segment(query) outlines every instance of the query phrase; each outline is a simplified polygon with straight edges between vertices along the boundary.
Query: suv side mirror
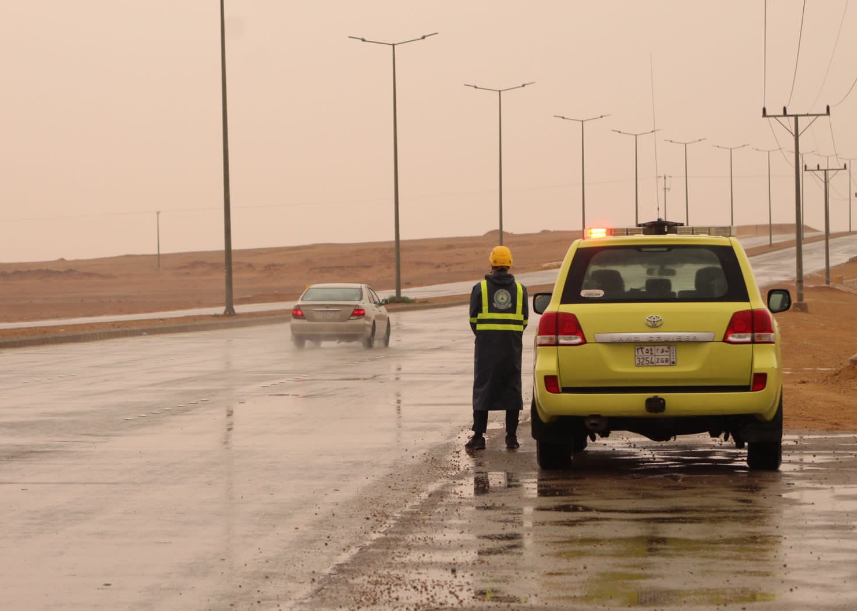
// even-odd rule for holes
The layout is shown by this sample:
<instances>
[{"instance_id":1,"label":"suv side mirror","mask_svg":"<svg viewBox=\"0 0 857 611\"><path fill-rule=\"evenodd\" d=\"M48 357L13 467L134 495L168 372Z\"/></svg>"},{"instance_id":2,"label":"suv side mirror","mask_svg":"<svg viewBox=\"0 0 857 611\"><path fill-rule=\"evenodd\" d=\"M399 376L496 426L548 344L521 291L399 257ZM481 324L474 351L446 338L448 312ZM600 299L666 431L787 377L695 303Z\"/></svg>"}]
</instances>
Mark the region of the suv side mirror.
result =
<instances>
[{"instance_id":1,"label":"suv side mirror","mask_svg":"<svg viewBox=\"0 0 857 611\"><path fill-rule=\"evenodd\" d=\"M546 310L550 303L552 299L552 292L544 292L540 293L536 293L533 297L533 309L536 313L541 314Z\"/></svg>"},{"instance_id":2,"label":"suv side mirror","mask_svg":"<svg viewBox=\"0 0 857 611\"><path fill-rule=\"evenodd\" d=\"M773 289L768 292L767 300L768 308L772 313L777 313L789 310L792 304L791 296L787 289Z\"/></svg>"}]
</instances>

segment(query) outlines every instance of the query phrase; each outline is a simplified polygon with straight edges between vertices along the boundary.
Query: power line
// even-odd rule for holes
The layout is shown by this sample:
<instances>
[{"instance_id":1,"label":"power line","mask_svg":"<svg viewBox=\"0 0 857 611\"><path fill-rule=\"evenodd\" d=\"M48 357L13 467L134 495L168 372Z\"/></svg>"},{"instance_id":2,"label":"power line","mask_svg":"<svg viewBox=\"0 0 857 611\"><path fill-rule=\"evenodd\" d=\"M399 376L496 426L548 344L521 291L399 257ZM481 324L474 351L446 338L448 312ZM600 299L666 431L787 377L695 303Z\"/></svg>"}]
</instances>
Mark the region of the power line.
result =
<instances>
[{"instance_id":1,"label":"power line","mask_svg":"<svg viewBox=\"0 0 857 611\"><path fill-rule=\"evenodd\" d=\"M828 117L828 122L834 153L838 163L839 161L839 156L836 144L832 123L832 117Z\"/></svg>"},{"instance_id":2,"label":"power line","mask_svg":"<svg viewBox=\"0 0 857 611\"><path fill-rule=\"evenodd\" d=\"M799 62L800 53L802 36L802 30L804 22L805 11L806 5L806 0L804 0L803 5L800 27L798 44L793 79L789 99L786 106L790 105L792 98L794 90Z\"/></svg>"},{"instance_id":3,"label":"power line","mask_svg":"<svg viewBox=\"0 0 857 611\"><path fill-rule=\"evenodd\" d=\"M847 11L849 2L851 0L846 0L844 9L843 10L834 46L830 58L825 75L817 96L810 107L814 107L820 97L821 93L822 93L833 62L844 22L845 15Z\"/></svg>"},{"instance_id":4,"label":"power line","mask_svg":"<svg viewBox=\"0 0 857 611\"><path fill-rule=\"evenodd\" d=\"M656 121L655 106L654 84L653 69L653 57L650 50L650 71L651 93L652 105L653 127L653 131L657 131ZM657 138L653 138L655 169L655 178L656 206L659 210L659 193L657 185L658 167L658 153Z\"/></svg>"},{"instance_id":5,"label":"power line","mask_svg":"<svg viewBox=\"0 0 857 611\"><path fill-rule=\"evenodd\" d=\"M763 106L766 106L766 85L767 63L767 0L764 0L764 12L763 45Z\"/></svg>"},{"instance_id":6,"label":"power line","mask_svg":"<svg viewBox=\"0 0 857 611\"><path fill-rule=\"evenodd\" d=\"M854 78L856 79L852 83L848 91L842 99L838 102L831 106L836 107L840 105L849 97L857 83L857 77Z\"/></svg>"}]
</instances>

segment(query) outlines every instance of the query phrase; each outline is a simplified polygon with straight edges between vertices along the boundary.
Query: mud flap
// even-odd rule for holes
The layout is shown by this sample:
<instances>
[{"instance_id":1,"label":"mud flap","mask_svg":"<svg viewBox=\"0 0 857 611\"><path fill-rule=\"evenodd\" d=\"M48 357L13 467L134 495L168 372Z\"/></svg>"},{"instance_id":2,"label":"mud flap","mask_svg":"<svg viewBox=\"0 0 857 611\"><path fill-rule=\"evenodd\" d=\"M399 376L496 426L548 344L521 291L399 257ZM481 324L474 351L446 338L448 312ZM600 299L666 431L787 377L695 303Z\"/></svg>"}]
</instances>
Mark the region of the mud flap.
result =
<instances>
[{"instance_id":1,"label":"mud flap","mask_svg":"<svg viewBox=\"0 0 857 611\"><path fill-rule=\"evenodd\" d=\"M550 443L563 444L568 443L573 439L573 435L575 428L573 418L569 418L559 417L555 422L548 424L543 422L540 418L533 398L531 405L531 425L532 437L536 440Z\"/></svg>"},{"instance_id":2,"label":"mud flap","mask_svg":"<svg viewBox=\"0 0 857 611\"><path fill-rule=\"evenodd\" d=\"M783 410L782 393L781 393L779 405L776 413L774 417L771 421L767 422L760 421L754 418L749 418L743 421L735 432L737 438L745 442L778 442L782 440L783 422Z\"/></svg>"}]
</instances>

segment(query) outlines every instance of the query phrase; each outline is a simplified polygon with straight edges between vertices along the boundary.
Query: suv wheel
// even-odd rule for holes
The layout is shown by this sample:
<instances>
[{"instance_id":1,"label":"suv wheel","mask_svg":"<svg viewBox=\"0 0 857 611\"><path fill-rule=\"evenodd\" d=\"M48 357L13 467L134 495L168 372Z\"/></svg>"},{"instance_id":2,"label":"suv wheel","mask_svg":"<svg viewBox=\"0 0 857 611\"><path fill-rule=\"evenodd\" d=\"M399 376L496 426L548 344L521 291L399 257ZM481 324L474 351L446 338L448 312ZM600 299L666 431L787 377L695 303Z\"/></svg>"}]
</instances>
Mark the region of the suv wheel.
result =
<instances>
[{"instance_id":1,"label":"suv wheel","mask_svg":"<svg viewBox=\"0 0 857 611\"><path fill-rule=\"evenodd\" d=\"M761 470L774 471L779 469L782 461L782 441L774 442L749 442L748 447L747 462L750 470Z\"/></svg>"},{"instance_id":2,"label":"suv wheel","mask_svg":"<svg viewBox=\"0 0 857 611\"><path fill-rule=\"evenodd\" d=\"M537 461L540 468L544 470L557 470L569 468L572 464L572 447L568 444L559 444L546 442L537 440L536 444L537 448Z\"/></svg>"}]
</instances>

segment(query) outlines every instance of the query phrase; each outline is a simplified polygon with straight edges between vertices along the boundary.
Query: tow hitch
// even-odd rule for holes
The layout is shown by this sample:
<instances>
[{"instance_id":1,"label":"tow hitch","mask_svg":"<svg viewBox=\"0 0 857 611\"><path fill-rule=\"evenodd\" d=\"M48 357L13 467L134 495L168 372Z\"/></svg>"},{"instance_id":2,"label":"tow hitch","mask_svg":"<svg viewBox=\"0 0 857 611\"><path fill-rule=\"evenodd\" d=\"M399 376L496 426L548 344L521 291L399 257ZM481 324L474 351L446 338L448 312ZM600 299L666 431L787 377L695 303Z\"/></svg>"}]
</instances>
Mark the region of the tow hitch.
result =
<instances>
[{"instance_id":1,"label":"tow hitch","mask_svg":"<svg viewBox=\"0 0 857 611\"><path fill-rule=\"evenodd\" d=\"M645 400L645 408L647 412L652 413L663 413L666 408L666 404L665 399L657 396L653 396Z\"/></svg>"}]
</instances>

